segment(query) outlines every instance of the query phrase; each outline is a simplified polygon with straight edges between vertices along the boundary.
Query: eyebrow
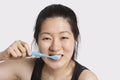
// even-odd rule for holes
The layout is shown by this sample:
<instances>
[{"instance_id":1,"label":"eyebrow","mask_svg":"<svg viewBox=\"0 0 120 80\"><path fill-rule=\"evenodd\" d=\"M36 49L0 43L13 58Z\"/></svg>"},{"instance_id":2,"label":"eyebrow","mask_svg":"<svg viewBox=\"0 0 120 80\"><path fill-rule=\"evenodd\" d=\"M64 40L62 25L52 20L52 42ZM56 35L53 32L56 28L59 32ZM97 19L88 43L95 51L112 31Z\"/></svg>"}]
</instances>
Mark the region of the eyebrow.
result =
<instances>
[{"instance_id":1,"label":"eyebrow","mask_svg":"<svg viewBox=\"0 0 120 80\"><path fill-rule=\"evenodd\" d=\"M67 33L71 35L72 34L68 31L61 31L59 34ZM41 32L40 35L45 34L51 35L51 33L47 32Z\"/></svg>"},{"instance_id":2,"label":"eyebrow","mask_svg":"<svg viewBox=\"0 0 120 80\"><path fill-rule=\"evenodd\" d=\"M65 33L67 33L71 35L71 33L67 31L64 31L60 32L60 34Z\"/></svg>"},{"instance_id":3,"label":"eyebrow","mask_svg":"<svg viewBox=\"0 0 120 80\"><path fill-rule=\"evenodd\" d=\"M50 36L50 33L48 32L41 32L40 35L45 34L49 34Z\"/></svg>"}]
</instances>

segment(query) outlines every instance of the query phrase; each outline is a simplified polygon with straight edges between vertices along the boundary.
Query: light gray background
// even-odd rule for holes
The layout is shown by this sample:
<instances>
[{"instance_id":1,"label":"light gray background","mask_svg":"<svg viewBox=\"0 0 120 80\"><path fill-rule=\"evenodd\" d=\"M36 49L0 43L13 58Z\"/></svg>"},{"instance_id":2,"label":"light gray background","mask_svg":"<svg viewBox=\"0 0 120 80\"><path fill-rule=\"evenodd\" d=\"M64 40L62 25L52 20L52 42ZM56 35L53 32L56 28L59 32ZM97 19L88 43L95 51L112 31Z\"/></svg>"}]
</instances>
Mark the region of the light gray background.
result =
<instances>
[{"instance_id":1,"label":"light gray background","mask_svg":"<svg viewBox=\"0 0 120 80\"><path fill-rule=\"evenodd\" d=\"M42 9L49 4L54 3L60 3L70 7L74 10L77 15L78 19L81 36L81 44L79 48L79 55L77 60L82 64L86 66L90 69L98 76L99 80L120 80L120 76L119 78L120 72L120 67L119 63L120 59L119 60L120 48L120 4L119 0L71 0L44 0L0 0L0 51L1 51L8 47L13 41L17 40L21 40L26 41L30 46L33 38L33 26L34 28L36 18L41 9Z\"/></svg>"}]
</instances>

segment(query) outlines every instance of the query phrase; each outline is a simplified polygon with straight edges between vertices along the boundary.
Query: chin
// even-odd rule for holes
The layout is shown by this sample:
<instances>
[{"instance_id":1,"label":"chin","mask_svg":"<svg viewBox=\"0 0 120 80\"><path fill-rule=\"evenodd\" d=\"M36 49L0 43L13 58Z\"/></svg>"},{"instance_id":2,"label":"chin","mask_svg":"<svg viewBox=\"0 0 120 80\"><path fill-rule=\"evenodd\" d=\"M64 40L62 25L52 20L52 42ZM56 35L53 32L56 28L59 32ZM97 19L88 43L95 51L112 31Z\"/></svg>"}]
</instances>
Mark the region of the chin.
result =
<instances>
[{"instance_id":1,"label":"chin","mask_svg":"<svg viewBox=\"0 0 120 80\"><path fill-rule=\"evenodd\" d=\"M51 61L53 62L49 61L46 61L46 65L50 67L50 68L55 70L58 69L63 68L64 64L65 66L65 61L63 64L63 61Z\"/></svg>"},{"instance_id":2,"label":"chin","mask_svg":"<svg viewBox=\"0 0 120 80\"><path fill-rule=\"evenodd\" d=\"M64 65L62 64L53 64L51 65L52 64L48 65L49 67L55 70L57 70L63 68Z\"/></svg>"},{"instance_id":3,"label":"chin","mask_svg":"<svg viewBox=\"0 0 120 80\"><path fill-rule=\"evenodd\" d=\"M43 60L47 66L51 68L52 69L57 70L55 69L60 69L64 67L66 65L67 61L61 58L60 60L54 60L47 58L43 58Z\"/></svg>"}]
</instances>

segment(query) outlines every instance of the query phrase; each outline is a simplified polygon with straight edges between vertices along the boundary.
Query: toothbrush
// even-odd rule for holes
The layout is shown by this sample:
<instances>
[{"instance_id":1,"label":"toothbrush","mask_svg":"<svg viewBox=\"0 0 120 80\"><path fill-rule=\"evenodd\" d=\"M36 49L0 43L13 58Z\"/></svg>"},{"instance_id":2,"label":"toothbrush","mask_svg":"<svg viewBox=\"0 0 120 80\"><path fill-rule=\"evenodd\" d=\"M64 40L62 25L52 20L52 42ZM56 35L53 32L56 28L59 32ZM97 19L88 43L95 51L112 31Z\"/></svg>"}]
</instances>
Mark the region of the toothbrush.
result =
<instances>
[{"instance_id":1,"label":"toothbrush","mask_svg":"<svg viewBox=\"0 0 120 80\"><path fill-rule=\"evenodd\" d=\"M58 60L62 57L60 55L56 55L50 56L46 54L38 52L32 52L32 56L28 57L25 58L37 58L42 57L46 57L50 58L54 60ZM0 63L6 62L5 61L5 60L1 60Z\"/></svg>"},{"instance_id":2,"label":"toothbrush","mask_svg":"<svg viewBox=\"0 0 120 80\"><path fill-rule=\"evenodd\" d=\"M62 57L60 55L56 55L50 56L46 54L38 52L32 52L32 56L35 57L46 57L56 60L58 60Z\"/></svg>"}]
</instances>

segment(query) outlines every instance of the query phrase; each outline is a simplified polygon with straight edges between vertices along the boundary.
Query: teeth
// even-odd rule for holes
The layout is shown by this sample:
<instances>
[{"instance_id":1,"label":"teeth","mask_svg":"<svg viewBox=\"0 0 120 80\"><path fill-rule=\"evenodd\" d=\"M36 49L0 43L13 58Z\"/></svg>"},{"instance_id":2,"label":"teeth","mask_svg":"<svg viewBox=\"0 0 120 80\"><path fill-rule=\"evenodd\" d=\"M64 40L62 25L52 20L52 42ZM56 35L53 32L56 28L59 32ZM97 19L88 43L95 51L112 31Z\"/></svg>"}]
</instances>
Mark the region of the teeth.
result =
<instances>
[{"instance_id":1,"label":"teeth","mask_svg":"<svg viewBox=\"0 0 120 80\"><path fill-rule=\"evenodd\" d=\"M61 54L49 54L49 56L56 56L54 55L60 56L64 56Z\"/></svg>"},{"instance_id":2,"label":"teeth","mask_svg":"<svg viewBox=\"0 0 120 80\"><path fill-rule=\"evenodd\" d=\"M63 55L64 54L60 54L64 52L60 51L55 53L50 52L49 55L49 56L53 56L57 55L62 57Z\"/></svg>"},{"instance_id":3,"label":"teeth","mask_svg":"<svg viewBox=\"0 0 120 80\"><path fill-rule=\"evenodd\" d=\"M60 55L58 54L49 54L49 56Z\"/></svg>"},{"instance_id":4,"label":"teeth","mask_svg":"<svg viewBox=\"0 0 120 80\"><path fill-rule=\"evenodd\" d=\"M53 56L53 54L49 54L49 56Z\"/></svg>"}]
</instances>

